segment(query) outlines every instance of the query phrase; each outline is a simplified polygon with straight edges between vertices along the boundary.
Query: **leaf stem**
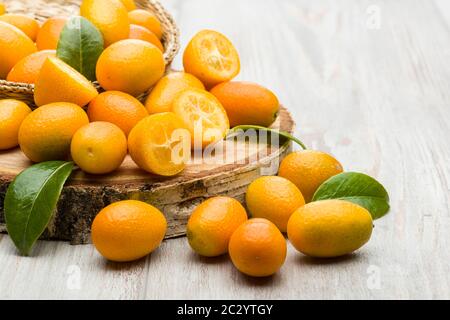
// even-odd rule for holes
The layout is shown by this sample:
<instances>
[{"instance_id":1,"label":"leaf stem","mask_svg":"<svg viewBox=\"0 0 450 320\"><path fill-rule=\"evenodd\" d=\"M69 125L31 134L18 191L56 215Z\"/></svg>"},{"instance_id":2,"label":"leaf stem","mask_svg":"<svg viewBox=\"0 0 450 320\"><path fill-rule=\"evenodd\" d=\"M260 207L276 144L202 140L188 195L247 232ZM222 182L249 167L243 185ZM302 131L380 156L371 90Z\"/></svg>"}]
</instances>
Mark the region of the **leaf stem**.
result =
<instances>
[{"instance_id":1,"label":"leaf stem","mask_svg":"<svg viewBox=\"0 0 450 320\"><path fill-rule=\"evenodd\" d=\"M245 131L253 129L257 130L261 130L277 134L285 138L298 144L303 150L307 150L308 149L304 143L299 139L290 134L290 133L276 129L271 129L266 127L254 125L241 125L233 128L229 131L229 135L235 134L236 133L240 130Z\"/></svg>"}]
</instances>

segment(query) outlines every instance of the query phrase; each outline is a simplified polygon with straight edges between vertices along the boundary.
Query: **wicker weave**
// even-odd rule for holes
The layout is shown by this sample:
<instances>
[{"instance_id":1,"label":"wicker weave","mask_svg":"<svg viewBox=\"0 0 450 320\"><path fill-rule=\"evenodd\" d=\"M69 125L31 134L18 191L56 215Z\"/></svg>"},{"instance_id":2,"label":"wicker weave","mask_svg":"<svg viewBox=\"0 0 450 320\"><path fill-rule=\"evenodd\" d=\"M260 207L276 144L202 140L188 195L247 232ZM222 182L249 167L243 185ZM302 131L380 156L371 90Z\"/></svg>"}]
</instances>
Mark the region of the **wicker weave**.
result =
<instances>
[{"instance_id":1,"label":"wicker weave","mask_svg":"<svg viewBox=\"0 0 450 320\"><path fill-rule=\"evenodd\" d=\"M8 13L21 13L29 15L42 22L51 17L58 16L65 16L78 15L81 0L23 0L19 1L15 0L3 0L7 7ZM135 0L137 7L143 9L153 12L161 22L163 30L163 37L162 42L165 48L164 55L166 63L166 68L169 69L171 63L178 52L179 48L179 31L172 17L158 1L154 0ZM17 99L25 102L33 107L34 103L33 93L34 85L11 82L4 80L0 80L0 99ZM99 87L98 83L94 83L98 89ZM145 95L138 97L144 99Z\"/></svg>"}]
</instances>

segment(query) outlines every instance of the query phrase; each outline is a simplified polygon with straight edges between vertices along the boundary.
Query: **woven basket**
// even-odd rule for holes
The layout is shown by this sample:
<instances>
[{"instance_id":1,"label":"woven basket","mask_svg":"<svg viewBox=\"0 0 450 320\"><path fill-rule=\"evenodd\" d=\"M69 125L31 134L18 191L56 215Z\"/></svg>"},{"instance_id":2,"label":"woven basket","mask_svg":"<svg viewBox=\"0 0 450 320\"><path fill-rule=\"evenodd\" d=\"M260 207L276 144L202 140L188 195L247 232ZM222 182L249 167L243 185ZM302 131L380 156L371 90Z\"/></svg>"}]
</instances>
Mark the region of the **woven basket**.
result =
<instances>
[{"instance_id":1,"label":"woven basket","mask_svg":"<svg viewBox=\"0 0 450 320\"><path fill-rule=\"evenodd\" d=\"M78 15L81 0L3 0L7 7L8 13L20 13L32 16L37 20L42 22L51 17L58 16L65 16ZM155 14L161 22L163 30L163 37L162 42L165 49L164 54L164 58L166 62L166 69L169 70L171 63L178 52L179 48L179 31L172 17L162 5L157 0L135 0L137 7L143 9L148 10ZM0 80L0 99L15 99L23 101L33 107L35 106L33 97L34 85L28 84L11 82L4 80ZM146 94L137 97L142 100L145 99ZM101 90L98 83L94 82L94 85Z\"/></svg>"}]
</instances>

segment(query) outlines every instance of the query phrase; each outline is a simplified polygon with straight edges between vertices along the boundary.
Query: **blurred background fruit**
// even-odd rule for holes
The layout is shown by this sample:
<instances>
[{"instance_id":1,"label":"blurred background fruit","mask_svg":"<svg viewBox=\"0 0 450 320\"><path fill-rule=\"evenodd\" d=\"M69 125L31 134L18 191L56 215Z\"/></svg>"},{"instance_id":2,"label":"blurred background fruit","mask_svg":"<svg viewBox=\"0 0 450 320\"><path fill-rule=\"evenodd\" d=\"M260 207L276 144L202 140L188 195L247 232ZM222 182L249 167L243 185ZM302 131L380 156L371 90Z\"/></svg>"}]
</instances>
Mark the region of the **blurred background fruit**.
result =
<instances>
[{"instance_id":1,"label":"blurred background fruit","mask_svg":"<svg viewBox=\"0 0 450 320\"><path fill-rule=\"evenodd\" d=\"M55 57L48 57L45 61L37 78L34 91L34 99L37 106L41 106L47 104L60 101L73 103L83 107L86 105L99 94L93 84L77 71L61 60Z\"/></svg>"},{"instance_id":2,"label":"blurred background fruit","mask_svg":"<svg viewBox=\"0 0 450 320\"><path fill-rule=\"evenodd\" d=\"M164 48L161 42L155 34L142 26L131 24L130 27L130 33L128 38L130 39L134 39L146 41L154 45L163 52L164 52Z\"/></svg>"},{"instance_id":3,"label":"blurred background fruit","mask_svg":"<svg viewBox=\"0 0 450 320\"><path fill-rule=\"evenodd\" d=\"M0 3L0 15L3 15L6 11L6 6L2 3Z\"/></svg>"},{"instance_id":4,"label":"blurred background fruit","mask_svg":"<svg viewBox=\"0 0 450 320\"><path fill-rule=\"evenodd\" d=\"M257 179L249 185L246 195L246 201L247 207L252 218L266 218L272 222L283 232L287 232L287 224L290 217L294 211L305 204L302 194L294 184L285 178L273 176L265 176Z\"/></svg>"},{"instance_id":5,"label":"blurred background fruit","mask_svg":"<svg viewBox=\"0 0 450 320\"><path fill-rule=\"evenodd\" d=\"M134 1L135 0L121 0L121 1L128 11L132 11L132 10L136 9L136 5Z\"/></svg>"},{"instance_id":6,"label":"blurred background fruit","mask_svg":"<svg viewBox=\"0 0 450 320\"><path fill-rule=\"evenodd\" d=\"M102 87L107 90L115 90L125 92L134 96L137 96L149 90L163 75L165 71L165 63L162 52L155 46L147 42L140 40L122 40L108 47L101 55L98 61L96 71L97 79Z\"/></svg>"},{"instance_id":7,"label":"blurred background fruit","mask_svg":"<svg viewBox=\"0 0 450 320\"><path fill-rule=\"evenodd\" d=\"M35 41L40 28L39 23L34 19L26 15L20 14L5 14L0 16L0 21L8 23L18 28L22 31L33 41Z\"/></svg>"},{"instance_id":8,"label":"blurred background fruit","mask_svg":"<svg viewBox=\"0 0 450 320\"><path fill-rule=\"evenodd\" d=\"M364 208L350 202L338 200L324 200L310 203L298 209L291 217L288 224L288 235L289 239L296 249L306 255L322 258L329 258L341 256L354 252L368 242L371 236L373 228L373 223L370 213Z\"/></svg>"},{"instance_id":9,"label":"blurred background fruit","mask_svg":"<svg viewBox=\"0 0 450 320\"><path fill-rule=\"evenodd\" d=\"M187 163L190 159L190 136L182 121L173 112L166 112L149 116L140 121L131 131L128 138L128 147L130 155L136 164L145 171L163 176L172 176L176 175L185 169Z\"/></svg>"},{"instance_id":10,"label":"blurred background fruit","mask_svg":"<svg viewBox=\"0 0 450 320\"><path fill-rule=\"evenodd\" d=\"M203 30L194 36L189 43L184 52L183 61L185 71L195 76L203 82L205 86L209 89L222 82L230 81L240 73L240 61L238 53L232 43L223 35L215 31L207 30Z\"/></svg>"},{"instance_id":11,"label":"blurred background fruit","mask_svg":"<svg viewBox=\"0 0 450 320\"><path fill-rule=\"evenodd\" d=\"M56 57L56 50L43 50L32 54L25 57L19 61L7 75L7 80L14 82L34 84L38 77L40 71L45 61L49 57Z\"/></svg>"},{"instance_id":12,"label":"blurred background fruit","mask_svg":"<svg viewBox=\"0 0 450 320\"><path fill-rule=\"evenodd\" d=\"M214 87L210 92L220 101L227 112L230 122L231 127L242 125L257 125L265 127L269 127L276 119L280 106L278 99L274 93L267 89L257 84L248 82L225 82Z\"/></svg>"},{"instance_id":13,"label":"blurred background fruit","mask_svg":"<svg viewBox=\"0 0 450 320\"><path fill-rule=\"evenodd\" d=\"M40 162L54 160L66 160L70 153L70 144L73 136L78 129L90 122L84 110L75 104L63 102L59 102L41 106L28 115L23 121L19 131L19 143L22 150L29 159L34 162Z\"/></svg>"},{"instance_id":14,"label":"blurred background fruit","mask_svg":"<svg viewBox=\"0 0 450 320\"><path fill-rule=\"evenodd\" d=\"M145 105L149 113L152 114L163 112L168 112L172 110L173 100L183 91L190 88L205 89L201 81L192 75L184 72L173 72L160 79L154 87L146 100Z\"/></svg>"},{"instance_id":15,"label":"blurred background fruit","mask_svg":"<svg viewBox=\"0 0 450 320\"><path fill-rule=\"evenodd\" d=\"M37 51L36 47L32 40L24 33L16 27L10 24L0 21L0 79L6 79L7 75L14 66L23 58Z\"/></svg>"},{"instance_id":16,"label":"blurred background fruit","mask_svg":"<svg viewBox=\"0 0 450 320\"><path fill-rule=\"evenodd\" d=\"M92 226L92 240L94 245L101 255L110 261L121 262L127 262L137 260L146 256L155 250L159 247L165 235L167 228L167 222L163 214L156 208L146 203L132 200L128 200L114 203L101 210L94 220Z\"/></svg>"},{"instance_id":17,"label":"blurred background fruit","mask_svg":"<svg viewBox=\"0 0 450 320\"><path fill-rule=\"evenodd\" d=\"M128 13L130 23L141 26L147 29L155 34L159 38L157 39L162 39L162 33L163 35L161 23L156 16L152 13L148 11L141 9L136 9Z\"/></svg>"},{"instance_id":18,"label":"blurred background fruit","mask_svg":"<svg viewBox=\"0 0 450 320\"><path fill-rule=\"evenodd\" d=\"M4 150L12 148L18 146L18 135L20 126L27 115L31 113L31 109L24 103L20 101L11 99L4 100L0 100L0 150Z\"/></svg>"},{"instance_id":19,"label":"blurred background fruit","mask_svg":"<svg viewBox=\"0 0 450 320\"><path fill-rule=\"evenodd\" d=\"M343 167L335 158L328 154L320 151L307 150L292 153L285 158L281 163L279 171L279 176L286 178L295 184L303 194L306 202L310 202L314 194L321 184L333 176L343 172Z\"/></svg>"},{"instance_id":20,"label":"blurred background fruit","mask_svg":"<svg viewBox=\"0 0 450 320\"><path fill-rule=\"evenodd\" d=\"M228 247L231 236L238 227L247 220L247 214L245 209L237 200L227 197L215 197L207 200L198 206L193 212L189 219L187 226L187 238L192 249L197 253L203 256L212 257L222 255L228 252Z\"/></svg>"},{"instance_id":21,"label":"blurred background fruit","mask_svg":"<svg viewBox=\"0 0 450 320\"><path fill-rule=\"evenodd\" d=\"M189 88L177 96L173 103L172 110L183 122L189 130L191 135L192 147L196 149L204 148L211 144L221 140L225 137L230 128L228 118L225 110L215 96L204 90L193 88Z\"/></svg>"},{"instance_id":22,"label":"blurred background fruit","mask_svg":"<svg viewBox=\"0 0 450 320\"><path fill-rule=\"evenodd\" d=\"M127 10L123 3L119 0L83 0L80 9L80 14L91 22L99 29L103 36L105 44L105 48L114 43L128 38L130 30L130 23Z\"/></svg>"},{"instance_id":23,"label":"blurred background fruit","mask_svg":"<svg viewBox=\"0 0 450 320\"><path fill-rule=\"evenodd\" d=\"M281 268L285 261L287 252L287 247L285 239L277 227L273 223L268 220L259 218L249 220L240 226L232 235L229 245L229 251L230 257L235 267L241 272L247 275L255 277L264 277L273 275Z\"/></svg>"},{"instance_id":24,"label":"blurred background fruit","mask_svg":"<svg viewBox=\"0 0 450 320\"><path fill-rule=\"evenodd\" d=\"M127 136L134 126L149 114L142 103L131 95L117 91L107 91L100 94L94 99L90 103L87 111L90 121L104 121L112 123L119 127Z\"/></svg>"},{"instance_id":25,"label":"blurred background fruit","mask_svg":"<svg viewBox=\"0 0 450 320\"><path fill-rule=\"evenodd\" d=\"M68 19L64 17L53 17L46 20L41 27L37 35L36 43L38 50L56 50L57 48L60 35Z\"/></svg>"}]
</instances>

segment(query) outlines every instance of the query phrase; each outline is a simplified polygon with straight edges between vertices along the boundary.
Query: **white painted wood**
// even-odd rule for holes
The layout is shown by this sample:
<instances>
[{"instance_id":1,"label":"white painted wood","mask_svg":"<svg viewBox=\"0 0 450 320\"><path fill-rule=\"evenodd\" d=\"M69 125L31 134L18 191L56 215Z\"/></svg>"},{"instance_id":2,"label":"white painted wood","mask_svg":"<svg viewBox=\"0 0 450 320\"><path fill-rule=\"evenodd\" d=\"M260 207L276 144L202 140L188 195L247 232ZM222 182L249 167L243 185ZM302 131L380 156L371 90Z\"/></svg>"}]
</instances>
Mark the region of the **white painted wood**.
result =
<instances>
[{"instance_id":1,"label":"white painted wood","mask_svg":"<svg viewBox=\"0 0 450 320\"><path fill-rule=\"evenodd\" d=\"M291 109L298 123L298 134L311 147L333 153L350 170L367 172L382 181L390 192L392 208L390 215L377 222L372 241L357 254L337 260L313 260L297 254L290 246L287 261L280 273L269 279L251 279L238 274L226 257L215 259L202 259L193 254L184 238L166 241L160 249L147 259L131 264L111 264L102 260L91 246L71 246L65 243L40 242L31 258L18 257L8 237L0 235L0 298L77 298L98 299L162 298L323 299L369 299L450 298L450 163L450 17L447 1L400 0L396 1L335 0L240 0L162 0L173 13L182 31L183 47L194 33L203 28L217 29L228 35L238 47L242 57L242 72L239 79L256 81L275 90L283 103ZM381 19L379 29L373 17L378 11ZM80 287L75 286L79 269ZM174 66L180 66L180 56Z\"/></svg>"}]
</instances>

